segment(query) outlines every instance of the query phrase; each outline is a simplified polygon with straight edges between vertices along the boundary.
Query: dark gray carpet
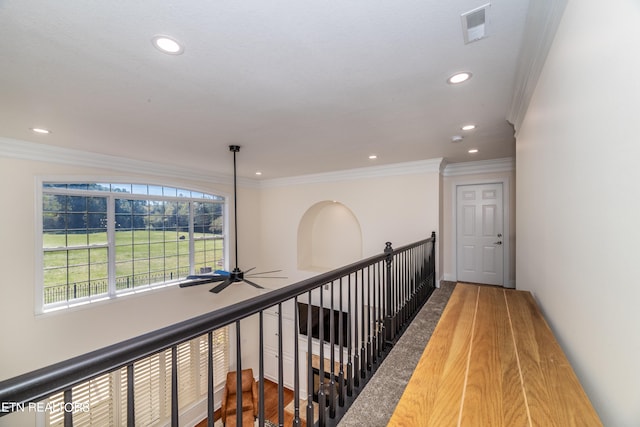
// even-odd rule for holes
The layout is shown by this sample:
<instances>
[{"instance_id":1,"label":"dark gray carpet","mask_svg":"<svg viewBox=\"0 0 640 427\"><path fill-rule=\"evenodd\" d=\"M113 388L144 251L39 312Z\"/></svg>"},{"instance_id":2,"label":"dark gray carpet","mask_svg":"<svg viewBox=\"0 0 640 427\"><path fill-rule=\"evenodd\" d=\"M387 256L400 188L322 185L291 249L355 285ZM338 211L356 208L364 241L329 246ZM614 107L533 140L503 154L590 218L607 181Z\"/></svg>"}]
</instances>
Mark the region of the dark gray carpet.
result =
<instances>
[{"instance_id":1,"label":"dark gray carpet","mask_svg":"<svg viewBox=\"0 0 640 427\"><path fill-rule=\"evenodd\" d=\"M436 289L397 343L361 393L339 423L337 427L357 427L364 426L379 427L386 426L437 324L455 286L454 282L443 282L440 288Z\"/></svg>"}]
</instances>

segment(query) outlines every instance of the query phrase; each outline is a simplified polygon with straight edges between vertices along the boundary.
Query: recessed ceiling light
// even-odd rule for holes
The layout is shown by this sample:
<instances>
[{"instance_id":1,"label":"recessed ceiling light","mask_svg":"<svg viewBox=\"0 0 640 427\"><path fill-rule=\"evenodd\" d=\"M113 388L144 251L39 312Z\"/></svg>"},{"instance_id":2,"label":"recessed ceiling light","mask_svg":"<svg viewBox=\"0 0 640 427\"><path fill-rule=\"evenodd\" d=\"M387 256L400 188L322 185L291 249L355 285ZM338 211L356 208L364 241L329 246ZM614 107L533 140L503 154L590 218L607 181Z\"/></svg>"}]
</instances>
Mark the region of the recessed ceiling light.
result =
<instances>
[{"instance_id":1,"label":"recessed ceiling light","mask_svg":"<svg viewBox=\"0 0 640 427\"><path fill-rule=\"evenodd\" d=\"M256 175L260 176L261 174L262 176L262 172L260 171L256 171L255 174Z\"/></svg>"},{"instance_id":2,"label":"recessed ceiling light","mask_svg":"<svg viewBox=\"0 0 640 427\"><path fill-rule=\"evenodd\" d=\"M463 137L459 135L454 135L453 137L452 135L451 141L455 143L460 142L463 140Z\"/></svg>"},{"instance_id":3,"label":"recessed ceiling light","mask_svg":"<svg viewBox=\"0 0 640 427\"><path fill-rule=\"evenodd\" d=\"M377 159L377 155L369 155L369 156L368 158L372 160Z\"/></svg>"},{"instance_id":4,"label":"recessed ceiling light","mask_svg":"<svg viewBox=\"0 0 640 427\"><path fill-rule=\"evenodd\" d=\"M476 127L476 125L472 124L468 124L470 125L465 125L461 127L462 130L467 131L474 130Z\"/></svg>"},{"instance_id":5,"label":"recessed ceiling light","mask_svg":"<svg viewBox=\"0 0 640 427\"><path fill-rule=\"evenodd\" d=\"M170 37L162 35L157 35L152 38L152 42L155 47L164 53L175 55L179 55L184 52L184 48L177 41Z\"/></svg>"},{"instance_id":6,"label":"recessed ceiling light","mask_svg":"<svg viewBox=\"0 0 640 427\"><path fill-rule=\"evenodd\" d=\"M31 128L32 131L36 133L43 134L49 134L52 132L48 130L43 128Z\"/></svg>"},{"instance_id":7,"label":"recessed ceiling light","mask_svg":"<svg viewBox=\"0 0 640 427\"><path fill-rule=\"evenodd\" d=\"M472 77L472 73L468 72L462 72L454 74L446 81L450 84L458 84L463 82L466 81Z\"/></svg>"},{"instance_id":8,"label":"recessed ceiling light","mask_svg":"<svg viewBox=\"0 0 640 427\"><path fill-rule=\"evenodd\" d=\"M467 153L473 154L478 153L479 150L477 149L471 149L467 151L469 152Z\"/></svg>"}]
</instances>

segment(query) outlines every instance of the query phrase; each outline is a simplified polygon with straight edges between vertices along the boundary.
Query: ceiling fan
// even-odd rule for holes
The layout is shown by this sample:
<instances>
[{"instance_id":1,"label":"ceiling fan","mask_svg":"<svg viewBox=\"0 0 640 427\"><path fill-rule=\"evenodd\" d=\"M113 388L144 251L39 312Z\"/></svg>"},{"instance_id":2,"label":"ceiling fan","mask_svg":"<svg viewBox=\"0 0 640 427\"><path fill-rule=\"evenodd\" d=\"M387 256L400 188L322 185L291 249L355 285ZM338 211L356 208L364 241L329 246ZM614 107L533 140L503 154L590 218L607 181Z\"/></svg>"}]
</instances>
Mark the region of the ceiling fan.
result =
<instances>
[{"instance_id":1,"label":"ceiling fan","mask_svg":"<svg viewBox=\"0 0 640 427\"><path fill-rule=\"evenodd\" d=\"M229 148L233 155L234 191L234 197L235 257L236 265L233 271L216 270L212 273L197 274L187 276L187 279L179 284L180 287L186 287L204 284L214 282L223 282L209 290L210 292L219 293L235 282L244 282L258 289L266 289L246 277L257 278L286 278L275 276L260 276L260 275L280 272L281 270L268 271L246 275L256 267L253 267L246 271L240 270L238 266L238 247L237 194L236 154L240 150L240 145L230 145Z\"/></svg>"}]
</instances>

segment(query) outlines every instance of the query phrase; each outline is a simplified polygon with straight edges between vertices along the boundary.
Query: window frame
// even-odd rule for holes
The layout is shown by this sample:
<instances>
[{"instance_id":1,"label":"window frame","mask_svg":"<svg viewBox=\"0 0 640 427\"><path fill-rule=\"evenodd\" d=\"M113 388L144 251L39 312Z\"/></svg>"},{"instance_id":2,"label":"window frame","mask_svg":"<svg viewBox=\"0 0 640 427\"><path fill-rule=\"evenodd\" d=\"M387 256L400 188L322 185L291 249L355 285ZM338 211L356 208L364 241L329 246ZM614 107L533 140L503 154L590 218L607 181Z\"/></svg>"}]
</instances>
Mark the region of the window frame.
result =
<instances>
[{"instance_id":1,"label":"window frame","mask_svg":"<svg viewBox=\"0 0 640 427\"><path fill-rule=\"evenodd\" d=\"M98 297L86 297L68 300L56 303L45 304L44 291L44 269L43 222L44 214L43 197L46 192L43 185L52 183L69 184L117 184L133 186L138 185L181 189L188 191L223 198L219 202L222 207L223 224L221 237L223 244L222 256L224 261L222 268L228 270L229 260L229 207L230 195L223 191L204 190L187 185L149 179L95 176L40 176L36 177L35 206L35 245L36 249L35 288L35 315L42 315L60 311L66 311L91 304L108 302L130 295L155 291L176 285L179 280L167 281L150 286L142 286L136 289L129 290L116 290L115 283L115 250L108 250L108 289L107 293ZM115 238L115 199L154 200L165 200L179 202L216 202L212 199L178 196L174 197L151 194L123 193L111 191L65 189L60 192L70 195L80 195L88 197L97 196L107 197L107 231L108 241L106 245L87 245L87 249L103 247L115 249L115 242L110 240ZM194 274L195 240L192 228L189 232L189 264L190 274ZM190 209L190 221L193 225L193 209ZM63 250L69 250L66 246Z\"/></svg>"}]
</instances>

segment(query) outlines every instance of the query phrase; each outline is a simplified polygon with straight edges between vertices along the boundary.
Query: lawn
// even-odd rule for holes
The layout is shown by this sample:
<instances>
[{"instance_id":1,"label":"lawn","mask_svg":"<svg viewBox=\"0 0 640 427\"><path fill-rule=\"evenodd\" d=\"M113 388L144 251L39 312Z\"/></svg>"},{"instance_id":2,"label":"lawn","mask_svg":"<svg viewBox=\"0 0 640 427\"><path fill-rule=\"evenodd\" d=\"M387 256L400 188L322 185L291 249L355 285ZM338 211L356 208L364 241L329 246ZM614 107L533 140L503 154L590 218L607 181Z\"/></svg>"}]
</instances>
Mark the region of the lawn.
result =
<instances>
[{"instance_id":1,"label":"lawn","mask_svg":"<svg viewBox=\"0 0 640 427\"><path fill-rule=\"evenodd\" d=\"M116 277L118 289L185 277L189 272L189 246L188 233L147 230L128 230L115 232L115 259ZM106 285L108 274L108 261L107 236L106 232L81 234L43 234L43 248L52 249L63 247L78 247L78 249L48 250L44 252L44 288L67 287L67 284L87 288L82 294L106 292ZM209 234L195 234L194 248L195 266L196 272L202 267L208 266L214 269L222 267L224 243L223 238ZM88 290L88 284L95 287L95 291Z\"/></svg>"}]
</instances>

